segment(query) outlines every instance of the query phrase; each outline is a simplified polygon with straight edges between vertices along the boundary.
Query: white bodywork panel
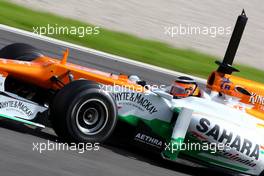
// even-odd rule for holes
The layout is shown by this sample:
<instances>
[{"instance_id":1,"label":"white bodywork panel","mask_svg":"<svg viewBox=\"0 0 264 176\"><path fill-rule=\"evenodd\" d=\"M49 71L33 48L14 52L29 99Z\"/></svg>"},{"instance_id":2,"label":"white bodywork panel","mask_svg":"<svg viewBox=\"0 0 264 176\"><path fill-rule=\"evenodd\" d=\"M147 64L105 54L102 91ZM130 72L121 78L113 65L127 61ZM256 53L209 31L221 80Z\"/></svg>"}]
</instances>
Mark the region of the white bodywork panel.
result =
<instances>
[{"instance_id":1,"label":"white bodywork panel","mask_svg":"<svg viewBox=\"0 0 264 176\"><path fill-rule=\"evenodd\" d=\"M211 155L204 152L199 153L198 157L208 158L205 160L212 164L234 169L236 167L245 173L257 175L264 169L264 155L261 151L261 149L264 145L264 128L257 125L261 124L264 125L264 121L256 118L242 111L240 111L229 106L215 101L208 97L205 98L191 97L180 99L175 99L163 98L167 96L161 96L152 92L141 93L130 91L122 91L118 92L114 92L113 95L117 103L119 110L119 115L124 116L135 116L142 119L149 120L158 119L167 122L171 122L173 111L176 108L187 108L193 110L192 118L188 127L188 133L194 133L197 135L202 136L205 141L212 143L220 143L219 140L224 133L232 133L231 137L220 142L228 143L235 145L237 143L236 147L233 147L231 150L220 153L220 155L216 156ZM199 131L196 126L201 126L200 128L204 127L205 129ZM209 122L209 124L204 124L200 122L204 120ZM216 133L214 137L208 132ZM234 166L233 168L228 166L230 165Z\"/></svg>"},{"instance_id":2,"label":"white bodywork panel","mask_svg":"<svg viewBox=\"0 0 264 176\"><path fill-rule=\"evenodd\" d=\"M39 112L43 112L48 109L47 108L39 105L36 103L28 100L24 98L20 97L15 94L8 92L5 91L5 81L6 77L5 76L1 74L0 77L0 117L1 115L1 114L13 117L17 117L28 120L33 120Z\"/></svg>"}]
</instances>

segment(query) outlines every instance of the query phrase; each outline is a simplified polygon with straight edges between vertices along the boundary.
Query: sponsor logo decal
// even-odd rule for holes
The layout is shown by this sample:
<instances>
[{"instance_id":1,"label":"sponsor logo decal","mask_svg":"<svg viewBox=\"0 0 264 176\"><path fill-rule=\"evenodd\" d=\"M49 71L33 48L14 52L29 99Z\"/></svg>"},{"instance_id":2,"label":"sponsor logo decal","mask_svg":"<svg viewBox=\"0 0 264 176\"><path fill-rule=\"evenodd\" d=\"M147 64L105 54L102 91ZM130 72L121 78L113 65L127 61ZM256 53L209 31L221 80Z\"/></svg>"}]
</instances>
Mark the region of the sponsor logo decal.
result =
<instances>
[{"instance_id":1,"label":"sponsor logo decal","mask_svg":"<svg viewBox=\"0 0 264 176\"><path fill-rule=\"evenodd\" d=\"M3 102L0 102L0 109L9 108L11 108L17 110L21 112L21 111L29 117L32 115L33 115L33 113L28 106L23 103L24 102L18 101L7 101Z\"/></svg>"},{"instance_id":2,"label":"sponsor logo decal","mask_svg":"<svg viewBox=\"0 0 264 176\"><path fill-rule=\"evenodd\" d=\"M114 97L116 101L127 101L135 103L145 110L149 112L151 114L158 112L157 108L143 95L139 93L127 92L121 92L123 93L118 93L114 94Z\"/></svg>"},{"instance_id":3,"label":"sponsor logo decal","mask_svg":"<svg viewBox=\"0 0 264 176\"><path fill-rule=\"evenodd\" d=\"M260 148L260 152L263 156L264 154L264 145L261 145Z\"/></svg>"},{"instance_id":4,"label":"sponsor logo decal","mask_svg":"<svg viewBox=\"0 0 264 176\"><path fill-rule=\"evenodd\" d=\"M249 102L252 104L257 104L255 103L262 105L264 105L264 97L260 95L257 95L257 94L253 92L250 97Z\"/></svg>"},{"instance_id":5,"label":"sponsor logo decal","mask_svg":"<svg viewBox=\"0 0 264 176\"><path fill-rule=\"evenodd\" d=\"M146 144L154 146L158 148L161 148L163 143L162 142L162 141L154 137L141 133L137 133L134 138L136 141L142 142Z\"/></svg>"},{"instance_id":6,"label":"sponsor logo decal","mask_svg":"<svg viewBox=\"0 0 264 176\"><path fill-rule=\"evenodd\" d=\"M223 151L219 151L221 155L232 160L240 162L251 167L257 166L255 162L254 164L254 160L259 160L259 156L261 151L261 146L258 144L253 144L249 139L243 138L239 135L235 135L232 131L229 131L225 129L219 130L221 129L220 125L216 124L212 124L208 119L202 118L201 118L199 122L200 123L196 125L196 129L200 132L204 134L205 136L213 138L216 142L223 143L227 146L234 149L241 154L233 154L224 150ZM247 156L253 159L249 160L248 160L243 157L239 156L241 155Z\"/></svg>"},{"instance_id":7,"label":"sponsor logo decal","mask_svg":"<svg viewBox=\"0 0 264 176\"><path fill-rule=\"evenodd\" d=\"M229 78L223 78L220 86L222 88L220 89L226 90L230 90L231 88L231 80L230 82Z\"/></svg>"}]
</instances>

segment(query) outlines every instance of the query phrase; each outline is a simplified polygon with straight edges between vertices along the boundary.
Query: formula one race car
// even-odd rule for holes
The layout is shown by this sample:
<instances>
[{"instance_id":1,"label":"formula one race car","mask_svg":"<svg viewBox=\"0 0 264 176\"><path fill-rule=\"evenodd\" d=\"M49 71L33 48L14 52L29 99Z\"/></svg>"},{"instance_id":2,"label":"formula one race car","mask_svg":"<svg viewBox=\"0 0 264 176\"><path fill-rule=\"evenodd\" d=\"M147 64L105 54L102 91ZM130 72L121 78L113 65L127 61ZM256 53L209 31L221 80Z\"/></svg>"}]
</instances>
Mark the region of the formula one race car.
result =
<instances>
[{"instance_id":1,"label":"formula one race car","mask_svg":"<svg viewBox=\"0 0 264 176\"><path fill-rule=\"evenodd\" d=\"M38 49L26 44L17 43L6 46L0 50L0 117L42 128L49 122L60 139L67 141L84 142L103 142L108 139L119 121L133 127L134 131L131 139L137 143L159 152L165 160L177 161L178 157L183 157L211 166L217 166L231 171L253 175L263 175L264 164L264 85L259 83L233 76L232 72L237 71L232 65L247 19L244 11L238 19L225 56L222 63L218 62L219 68L209 76L206 90L199 89L194 80L184 77L178 78L172 86L167 89L153 88L136 76L116 75L77 65L67 63L68 49L64 53L63 59L59 60L44 56Z\"/></svg>"}]
</instances>

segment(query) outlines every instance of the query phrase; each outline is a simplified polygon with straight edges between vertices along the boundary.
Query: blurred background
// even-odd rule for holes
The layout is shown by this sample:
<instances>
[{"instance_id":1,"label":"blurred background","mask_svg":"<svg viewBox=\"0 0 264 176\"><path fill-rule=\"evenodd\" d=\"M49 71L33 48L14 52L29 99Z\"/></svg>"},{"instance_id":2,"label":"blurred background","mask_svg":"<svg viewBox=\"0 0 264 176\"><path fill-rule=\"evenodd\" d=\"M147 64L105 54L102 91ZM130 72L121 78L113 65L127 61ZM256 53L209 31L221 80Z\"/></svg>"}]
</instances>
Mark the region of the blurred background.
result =
<instances>
[{"instance_id":1,"label":"blurred background","mask_svg":"<svg viewBox=\"0 0 264 176\"><path fill-rule=\"evenodd\" d=\"M222 57L224 53L231 35L218 35L214 38L209 35L177 35L172 38L164 34L164 27L169 26L188 25L193 26L208 27L212 26L223 27L234 26L237 17L244 8L249 19L237 55L236 63L237 62L256 67L263 70L264 66L264 62L263 58L264 52L264 25L263 21L264 17L264 1L258 0L253 0L249 1L243 0L220 0L216 1L206 0L165 0L125 0L110 0L106 1L100 0L38 0L11 0L12 2L32 8L46 11L104 27L112 30L124 32L136 35L140 37L162 41L177 47L193 49L217 56Z\"/></svg>"}]
</instances>

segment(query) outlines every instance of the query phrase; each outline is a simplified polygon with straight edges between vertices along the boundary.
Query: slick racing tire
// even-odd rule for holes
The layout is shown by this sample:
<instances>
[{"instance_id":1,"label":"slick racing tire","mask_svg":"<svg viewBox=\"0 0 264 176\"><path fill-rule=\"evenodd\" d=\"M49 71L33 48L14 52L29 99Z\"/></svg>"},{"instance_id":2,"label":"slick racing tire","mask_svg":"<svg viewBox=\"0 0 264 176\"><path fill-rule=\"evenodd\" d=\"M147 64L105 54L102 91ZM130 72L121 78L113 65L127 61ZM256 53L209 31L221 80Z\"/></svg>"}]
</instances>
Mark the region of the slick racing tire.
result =
<instances>
[{"instance_id":1,"label":"slick racing tire","mask_svg":"<svg viewBox=\"0 0 264 176\"><path fill-rule=\"evenodd\" d=\"M117 120L117 109L116 104L111 94L100 89L100 86L96 83L85 80L78 80L72 82L68 84L57 93L51 106L51 122L53 126L54 130L60 139L67 142L103 142L109 138L115 127Z\"/></svg>"},{"instance_id":2,"label":"slick racing tire","mask_svg":"<svg viewBox=\"0 0 264 176\"><path fill-rule=\"evenodd\" d=\"M31 61L39 57L43 56L41 53L41 51L34 47L30 45L22 43L15 43L8 45L1 49L0 52L0 58L2 58L14 60L27 61Z\"/></svg>"},{"instance_id":3,"label":"slick racing tire","mask_svg":"<svg viewBox=\"0 0 264 176\"><path fill-rule=\"evenodd\" d=\"M259 176L264 176L264 170L263 170Z\"/></svg>"}]
</instances>

